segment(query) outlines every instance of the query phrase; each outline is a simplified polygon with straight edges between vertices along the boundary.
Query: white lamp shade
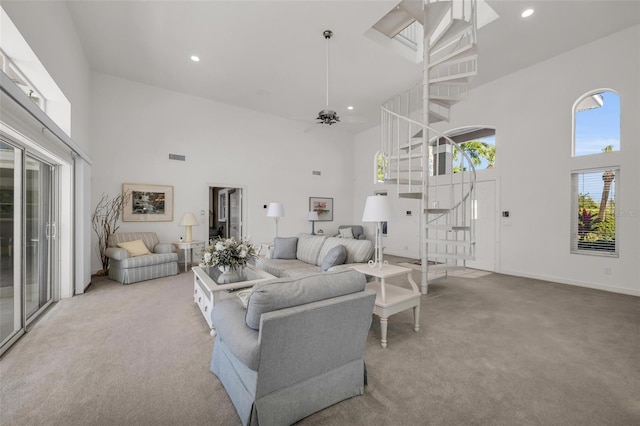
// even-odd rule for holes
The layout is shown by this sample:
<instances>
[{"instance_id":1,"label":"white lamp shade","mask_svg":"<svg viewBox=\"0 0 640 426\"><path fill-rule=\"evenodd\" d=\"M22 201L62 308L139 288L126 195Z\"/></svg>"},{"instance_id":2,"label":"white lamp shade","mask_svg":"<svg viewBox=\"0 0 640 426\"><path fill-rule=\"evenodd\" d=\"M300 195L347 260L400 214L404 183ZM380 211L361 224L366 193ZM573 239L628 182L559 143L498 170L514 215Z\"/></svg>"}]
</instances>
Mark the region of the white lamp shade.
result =
<instances>
[{"instance_id":1,"label":"white lamp shade","mask_svg":"<svg viewBox=\"0 0 640 426\"><path fill-rule=\"evenodd\" d=\"M282 204L280 203L269 203L267 213L267 217L283 217L285 216L284 212L284 208Z\"/></svg>"},{"instance_id":2,"label":"white lamp shade","mask_svg":"<svg viewBox=\"0 0 640 426\"><path fill-rule=\"evenodd\" d=\"M186 212L182 217L179 223L179 226L194 226L199 225L199 223L196 217L193 213L189 212Z\"/></svg>"},{"instance_id":3,"label":"white lamp shade","mask_svg":"<svg viewBox=\"0 0 640 426\"><path fill-rule=\"evenodd\" d=\"M318 213L315 211L310 211L308 214L308 221L318 221L319 219Z\"/></svg>"},{"instance_id":4,"label":"white lamp shade","mask_svg":"<svg viewBox=\"0 0 640 426\"><path fill-rule=\"evenodd\" d=\"M382 196L378 195L376 196L368 196L366 202L362 218L362 222L381 222L388 221L391 217L391 210L387 196Z\"/></svg>"}]
</instances>

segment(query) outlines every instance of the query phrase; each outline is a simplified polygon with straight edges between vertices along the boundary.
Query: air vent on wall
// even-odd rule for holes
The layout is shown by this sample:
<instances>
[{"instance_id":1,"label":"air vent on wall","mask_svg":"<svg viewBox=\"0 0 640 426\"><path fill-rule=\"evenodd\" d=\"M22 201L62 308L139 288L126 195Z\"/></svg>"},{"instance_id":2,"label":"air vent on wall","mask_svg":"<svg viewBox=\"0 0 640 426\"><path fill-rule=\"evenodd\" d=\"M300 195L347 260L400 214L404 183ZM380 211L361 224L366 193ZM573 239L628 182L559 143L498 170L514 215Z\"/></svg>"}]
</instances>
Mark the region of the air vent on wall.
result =
<instances>
[{"instance_id":1,"label":"air vent on wall","mask_svg":"<svg viewBox=\"0 0 640 426\"><path fill-rule=\"evenodd\" d=\"M169 159L172 160L182 161L186 161L186 156L184 155L173 154L169 154Z\"/></svg>"}]
</instances>

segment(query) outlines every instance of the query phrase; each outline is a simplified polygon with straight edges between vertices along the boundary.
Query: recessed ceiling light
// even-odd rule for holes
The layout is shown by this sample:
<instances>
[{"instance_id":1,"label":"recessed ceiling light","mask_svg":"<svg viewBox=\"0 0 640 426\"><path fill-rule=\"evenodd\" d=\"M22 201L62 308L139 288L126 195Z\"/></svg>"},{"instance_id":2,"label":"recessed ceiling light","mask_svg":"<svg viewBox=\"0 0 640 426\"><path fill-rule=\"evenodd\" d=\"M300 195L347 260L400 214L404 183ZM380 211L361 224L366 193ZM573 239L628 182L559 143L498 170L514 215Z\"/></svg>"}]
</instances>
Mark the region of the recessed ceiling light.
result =
<instances>
[{"instance_id":1,"label":"recessed ceiling light","mask_svg":"<svg viewBox=\"0 0 640 426\"><path fill-rule=\"evenodd\" d=\"M348 106L347 108L348 110L352 110L355 108L352 106Z\"/></svg>"},{"instance_id":2,"label":"recessed ceiling light","mask_svg":"<svg viewBox=\"0 0 640 426\"><path fill-rule=\"evenodd\" d=\"M195 62L199 62L200 60L200 58L198 56L194 55L193 54L190 58L191 60Z\"/></svg>"},{"instance_id":3,"label":"recessed ceiling light","mask_svg":"<svg viewBox=\"0 0 640 426\"><path fill-rule=\"evenodd\" d=\"M521 14L521 17L526 18L530 16L534 13L534 9L529 8L529 9L524 10Z\"/></svg>"}]
</instances>

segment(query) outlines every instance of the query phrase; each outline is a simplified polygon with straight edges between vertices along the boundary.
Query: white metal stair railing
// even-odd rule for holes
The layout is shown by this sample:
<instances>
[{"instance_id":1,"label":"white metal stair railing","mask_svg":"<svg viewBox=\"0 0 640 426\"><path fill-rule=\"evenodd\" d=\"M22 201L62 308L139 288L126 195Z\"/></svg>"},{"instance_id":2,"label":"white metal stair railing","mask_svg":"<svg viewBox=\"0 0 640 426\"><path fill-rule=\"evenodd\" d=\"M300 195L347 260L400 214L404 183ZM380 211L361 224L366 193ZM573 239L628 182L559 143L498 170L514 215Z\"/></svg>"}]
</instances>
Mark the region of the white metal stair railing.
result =
<instances>
[{"instance_id":1,"label":"white metal stair railing","mask_svg":"<svg viewBox=\"0 0 640 426\"><path fill-rule=\"evenodd\" d=\"M433 279L446 276L447 271L464 268L466 261L474 259L475 237L474 214L474 197L476 174L472 159L467 155L457 143L442 133L420 122L393 111L383 106L381 110L382 128L382 151L385 158L383 165L385 183L396 185L398 197L421 200L421 225L424 229L424 241L421 245L421 259L423 276L422 285L422 292L426 294L428 290L429 275ZM394 106L400 106L397 99Z\"/></svg>"}]
</instances>

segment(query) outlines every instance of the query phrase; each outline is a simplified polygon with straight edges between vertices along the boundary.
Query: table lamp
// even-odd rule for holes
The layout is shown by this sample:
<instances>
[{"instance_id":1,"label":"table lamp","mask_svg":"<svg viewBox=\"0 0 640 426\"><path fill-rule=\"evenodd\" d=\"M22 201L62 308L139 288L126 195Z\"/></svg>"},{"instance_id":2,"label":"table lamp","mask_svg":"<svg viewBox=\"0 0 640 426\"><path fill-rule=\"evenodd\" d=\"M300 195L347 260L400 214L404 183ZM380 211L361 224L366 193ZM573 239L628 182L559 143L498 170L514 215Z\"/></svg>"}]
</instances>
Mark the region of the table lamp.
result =
<instances>
[{"instance_id":1,"label":"table lamp","mask_svg":"<svg viewBox=\"0 0 640 426\"><path fill-rule=\"evenodd\" d=\"M179 223L179 226L186 226L186 231L185 242L189 242L193 241L192 238L192 226L196 226L199 225L198 221L195 215L190 212L186 212L182 217Z\"/></svg>"},{"instance_id":2,"label":"table lamp","mask_svg":"<svg viewBox=\"0 0 640 426\"><path fill-rule=\"evenodd\" d=\"M312 223L312 230L311 235L315 235L315 221L318 221L319 219L318 213L315 211L310 211L308 214L308 221L311 221Z\"/></svg>"},{"instance_id":3,"label":"table lamp","mask_svg":"<svg viewBox=\"0 0 640 426\"><path fill-rule=\"evenodd\" d=\"M391 216L391 211L387 196L376 195L372 196L368 196L366 202L362 218L363 222L376 222L375 249L374 259L369 261L369 266L374 267L377 265L381 270L384 263L389 263L383 261L382 233L381 230L382 222L385 222L389 220Z\"/></svg>"},{"instance_id":4,"label":"table lamp","mask_svg":"<svg viewBox=\"0 0 640 426\"><path fill-rule=\"evenodd\" d=\"M278 222L280 217L284 217L284 208L282 204L280 203L269 203L267 213L267 217L273 217L275 220L275 236L278 237Z\"/></svg>"}]
</instances>

